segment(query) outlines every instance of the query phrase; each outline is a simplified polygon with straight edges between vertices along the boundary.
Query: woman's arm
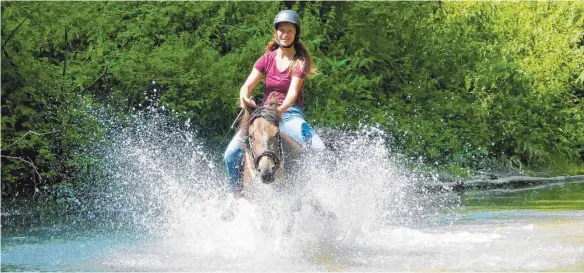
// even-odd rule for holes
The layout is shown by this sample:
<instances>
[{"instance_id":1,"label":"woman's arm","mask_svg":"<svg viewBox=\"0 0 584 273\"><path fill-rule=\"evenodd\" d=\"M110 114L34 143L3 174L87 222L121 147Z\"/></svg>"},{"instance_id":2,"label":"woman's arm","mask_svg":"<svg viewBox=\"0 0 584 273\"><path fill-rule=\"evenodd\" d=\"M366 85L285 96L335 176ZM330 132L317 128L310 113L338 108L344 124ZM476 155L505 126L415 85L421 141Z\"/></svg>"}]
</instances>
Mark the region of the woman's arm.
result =
<instances>
[{"instance_id":1,"label":"woman's arm","mask_svg":"<svg viewBox=\"0 0 584 273\"><path fill-rule=\"evenodd\" d=\"M247 105L255 107L256 106L254 101L249 98L251 95L255 87L260 81L262 78L262 73L255 68L253 68L252 71L243 85L240 90L240 107L243 108Z\"/></svg>"},{"instance_id":2,"label":"woman's arm","mask_svg":"<svg viewBox=\"0 0 584 273\"><path fill-rule=\"evenodd\" d=\"M293 75L289 89L287 93L286 97L283 102L278 108L278 114L281 116L288 108L294 104L297 98L300 89L304 81L304 79Z\"/></svg>"}]
</instances>

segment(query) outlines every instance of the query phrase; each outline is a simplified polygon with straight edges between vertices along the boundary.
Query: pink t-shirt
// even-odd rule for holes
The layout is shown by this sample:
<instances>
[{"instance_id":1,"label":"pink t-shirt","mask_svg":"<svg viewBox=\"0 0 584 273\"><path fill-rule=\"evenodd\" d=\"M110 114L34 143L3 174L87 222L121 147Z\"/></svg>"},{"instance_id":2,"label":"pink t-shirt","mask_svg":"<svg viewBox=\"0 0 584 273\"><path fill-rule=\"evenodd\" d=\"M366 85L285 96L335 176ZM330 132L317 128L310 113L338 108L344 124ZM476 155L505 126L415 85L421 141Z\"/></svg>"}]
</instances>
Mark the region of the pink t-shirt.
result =
<instances>
[{"instance_id":1,"label":"pink t-shirt","mask_svg":"<svg viewBox=\"0 0 584 273\"><path fill-rule=\"evenodd\" d=\"M290 86L292 78L287 67L282 73L278 69L276 63L276 50L266 53L257 60L254 66L254 68L264 74L264 93L263 104L268 104L273 96L277 98L279 106L282 104L286 96ZM295 104L302 107L304 102L304 81L300 88ZM304 67L297 67L294 71L293 76L296 76L300 78L305 78L306 75L304 71Z\"/></svg>"}]
</instances>

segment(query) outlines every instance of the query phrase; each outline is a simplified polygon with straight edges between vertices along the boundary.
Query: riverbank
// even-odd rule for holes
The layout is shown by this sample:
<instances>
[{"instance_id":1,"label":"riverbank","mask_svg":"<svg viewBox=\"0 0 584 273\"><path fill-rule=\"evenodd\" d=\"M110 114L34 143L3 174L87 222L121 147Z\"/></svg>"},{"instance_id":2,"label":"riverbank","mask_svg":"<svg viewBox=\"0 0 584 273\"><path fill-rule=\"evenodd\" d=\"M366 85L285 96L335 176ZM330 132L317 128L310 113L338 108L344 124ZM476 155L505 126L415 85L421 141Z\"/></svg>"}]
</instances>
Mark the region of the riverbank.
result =
<instances>
[{"instance_id":1,"label":"riverbank","mask_svg":"<svg viewBox=\"0 0 584 273\"><path fill-rule=\"evenodd\" d=\"M451 177L437 182L424 184L424 188L430 192L456 192L460 194L472 194L475 192L486 192L498 190L506 190L506 193L516 190L525 190L548 187L554 185L565 185L569 183L584 183L584 175L548 177L539 177L512 175L513 176L502 177L494 179L488 179L484 177L465 180L453 180ZM43 201L35 200L3 200L1 208L1 217L2 229L9 227L29 227L40 226L50 224L58 220L54 219L68 219L71 214L74 214L74 208L70 207L63 203L48 198ZM112 218L118 218L124 212L116 211L104 211L100 212L92 211L91 215L85 215L90 218L98 218L103 217ZM546 199L549 204L545 203L541 203L537 204L537 208L545 208L546 204L549 205L549 209L562 209L555 201L550 201ZM514 202L511 208L506 204L501 208L513 209L521 208L522 204L526 204L532 201L528 200L524 202ZM563 199L562 195L554 199ZM581 209L578 205L575 209Z\"/></svg>"},{"instance_id":2,"label":"riverbank","mask_svg":"<svg viewBox=\"0 0 584 273\"><path fill-rule=\"evenodd\" d=\"M476 178L465 180L452 181L452 180L438 182L426 185L426 188L435 191L455 191L459 192L470 191L478 191L500 189L516 189L529 188L559 183L584 182L584 175L548 177L537 177L513 175L514 176L503 177L494 179Z\"/></svg>"}]
</instances>

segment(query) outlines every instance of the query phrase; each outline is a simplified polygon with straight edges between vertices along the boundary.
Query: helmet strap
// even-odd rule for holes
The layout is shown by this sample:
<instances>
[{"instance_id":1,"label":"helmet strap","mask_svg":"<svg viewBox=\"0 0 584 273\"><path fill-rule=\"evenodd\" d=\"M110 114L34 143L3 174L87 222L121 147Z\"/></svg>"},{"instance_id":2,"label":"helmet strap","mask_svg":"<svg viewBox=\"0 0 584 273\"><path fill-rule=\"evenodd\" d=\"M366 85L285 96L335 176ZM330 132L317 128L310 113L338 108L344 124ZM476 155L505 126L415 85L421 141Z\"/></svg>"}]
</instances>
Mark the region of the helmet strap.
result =
<instances>
[{"instance_id":1,"label":"helmet strap","mask_svg":"<svg viewBox=\"0 0 584 273\"><path fill-rule=\"evenodd\" d=\"M284 46L276 39L274 39L274 41L277 45L278 44L279 47L286 48L292 48L294 45L296 41L295 39L292 43L293 44L287 45L289 46Z\"/></svg>"}]
</instances>

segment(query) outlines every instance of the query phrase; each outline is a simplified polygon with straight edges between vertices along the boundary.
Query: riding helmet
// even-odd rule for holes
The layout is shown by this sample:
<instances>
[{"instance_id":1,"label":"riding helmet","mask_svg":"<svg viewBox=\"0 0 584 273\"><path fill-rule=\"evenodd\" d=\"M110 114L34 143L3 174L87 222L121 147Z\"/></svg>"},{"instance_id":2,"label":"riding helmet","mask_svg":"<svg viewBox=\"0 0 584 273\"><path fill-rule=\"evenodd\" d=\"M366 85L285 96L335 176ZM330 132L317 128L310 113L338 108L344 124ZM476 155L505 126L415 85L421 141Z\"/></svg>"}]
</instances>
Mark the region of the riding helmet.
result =
<instances>
[{"instance_id":1,"label":"riding helmet","mask_svg":"<svg viewBox=\"0 0 584 273\"><path fill-rule=\"evenodd\" d=\"M276 28L279 23L286 22L294 24L296 28L296 37L295 39L297 40L300 34L301 22L299 15L294 11L290 10L282 10L275 16L274 21L274 27Z\"/></svg>"}]
</instances>

